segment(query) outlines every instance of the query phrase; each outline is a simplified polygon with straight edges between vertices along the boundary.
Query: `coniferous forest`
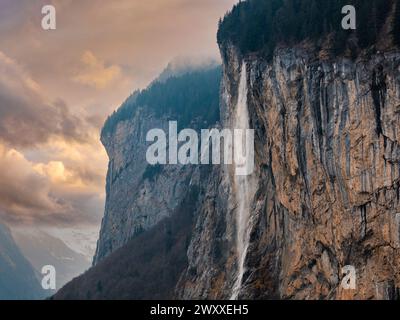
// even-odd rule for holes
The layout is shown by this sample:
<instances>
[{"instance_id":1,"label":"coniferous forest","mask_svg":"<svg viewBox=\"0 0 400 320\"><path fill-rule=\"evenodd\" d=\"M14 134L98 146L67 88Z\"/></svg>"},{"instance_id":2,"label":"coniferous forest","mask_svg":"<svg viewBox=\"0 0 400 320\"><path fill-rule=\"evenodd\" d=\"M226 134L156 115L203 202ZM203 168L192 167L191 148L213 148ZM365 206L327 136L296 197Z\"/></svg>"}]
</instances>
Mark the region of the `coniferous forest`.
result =
<instances>
[{"instance_id":1,"label":"coniferous forest","mask_svg":"<svg viewBox=\"0 0 400 320\"><path fill-rule=\"evenodd\" d=\"M325 45L327 39L334 55L343 54L347 48L354 56L359 50L372 46L376 42L388 16L397 1L391 0L270 0L248 0L239 2L219 23L218 40L219 44L230 42L240 48L242 54L246 54L260 51L266 56L270 57L277 46L281 44L290 45L306 40L318 46ZM357 30L343 30L341 23L343 17L342 8L347 5L352 5L356 8L357 16ZM400 6L397 6L395 20L391 27L391 34L395 44L400 45ZM354 38L356 43L348 41Z\"/></svg>"},{"instance_id":2,"label":"coniferous forest","mask_svg":"<svg viewBox=\"0 0 400 320\"><path fill-rule=\"evenodd\" d=\"M127 120L133 117L138 107L144 107L155 113L156 116L169 115L178 122L178 127L187 127L193 119L200 118L205 122L203 124L205 128L219 120L219 90L222 71L220 66L207 70L201 70L189 72L178 77L172 76L163 82L157 81L144 90L135 92L124 102L122 106L109 117L105 123L102 134L112 131L118 122Z\"/></svg>"}]
</instances>

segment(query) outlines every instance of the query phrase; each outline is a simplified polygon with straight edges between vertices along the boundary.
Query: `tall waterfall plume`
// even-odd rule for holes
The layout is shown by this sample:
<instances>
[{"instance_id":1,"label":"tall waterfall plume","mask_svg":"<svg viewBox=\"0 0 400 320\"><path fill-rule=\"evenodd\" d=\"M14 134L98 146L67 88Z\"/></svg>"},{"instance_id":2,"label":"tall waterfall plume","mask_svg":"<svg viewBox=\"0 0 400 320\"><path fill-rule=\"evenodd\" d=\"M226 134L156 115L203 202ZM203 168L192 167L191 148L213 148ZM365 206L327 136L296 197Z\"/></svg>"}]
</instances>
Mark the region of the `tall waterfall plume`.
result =
<instances>
[{"instance_id":1,"label":"tall waterfall plume","mask_svg":"<svg viewBox=\"0 0 400 320\"><path fill-rule=\"evenodd\" d=\"M241 175L235 174L233 181L235 193L235 200L237 205L236 210L236 240L237 262L238 268L235 282L233 288L231 298L233 300L237 299L239 296L245 271L245 261L249 245L252 226L251 215L251 201L254 195L254 181L251 175ZM249 114L248 110L247 97L248 90L247 89L246 62L243 62L242 66L240 79L238 89L238 100L234 115L233 124L235 129L241 129L243 133L250 128ZM247 149L243 146L246 142L245 136L242 136L242 148L235 148L234 152L241 152ZM238 164L235 164L235 173L237 173ZM245 165L249 164L248 159ZM238 157L233 158L238 159Z\"/></svg>"}]
</instances>

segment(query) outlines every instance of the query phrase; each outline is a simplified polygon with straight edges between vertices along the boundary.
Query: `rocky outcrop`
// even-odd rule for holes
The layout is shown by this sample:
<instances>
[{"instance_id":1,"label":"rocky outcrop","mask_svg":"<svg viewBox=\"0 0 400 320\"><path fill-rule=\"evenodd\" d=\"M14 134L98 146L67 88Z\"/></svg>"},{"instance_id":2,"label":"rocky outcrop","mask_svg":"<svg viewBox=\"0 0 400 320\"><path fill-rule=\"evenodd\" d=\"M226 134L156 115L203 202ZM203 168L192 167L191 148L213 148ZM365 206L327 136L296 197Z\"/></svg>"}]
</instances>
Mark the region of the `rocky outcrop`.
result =
<instances>
[{"instance_id":1,"label":"rocky outcrop","mask_svg":"<svg viewBox=\"0 0 400 320\"><path fill-rule=\"evenodd\" d=\"M317 51L301 46L277 49L271 61L256 55L242 56L233 45L226 44L222 47L224 70L221 92L222 126L233 128L237 122L237 110L240 103L246 102L250 127L255 129L255 172L245 180L252 192L246 201L241 195L243 191L232 166L196 167L165 167L162 172L146 173L146 166L140 159L144 152L141 143L132 146L132 141L143 141L143 134L148 128L164 127L162 120L152 116L142 109L129 121L120 122L114 134L102 137L111 158L107 184L107 205L97 257L101 261L87 273L62 289L55 298L137 298L222 299L236 298L259 299L399 299L400 199L399 105L400 101L399 81L400 53L395 50L362 55L355 59L344 58L326 59L318 55ZM342 269L347 265L356 269L356 289L346 289L342 286L343 276ZM242 227L238 213L248 207L249 217L245 224L244 245L239 246L238 229ZM156 267L164 263L171 272L169 280L154 279L143 282L146 276L161 273ZM190 209L184 204L189 194L196 189L200 190L195 201L190 202ZM169 243L169 249L160 253L161 243ZM185 213L190 213L190 222L181 223ZM136 296L134 288L143 288L144 295ZM162 295L158 294L156 283L163 286ZM185 184L193 187L189 193L184 191ZM119 246L124 247L102 259ZM103 288L119 288L111 293ZM138 282L125 282L132 277ZM235 295L238 278L241 282ZM112 269L111 276L105 274Z\"/></svg>"},{"instance_id":2,"label":"rocky outcrop","mask_svg":"<svg viewBox=\"0 0 400 320\"><path fill-rule=\"evenodd\" d=\"M166 79L164 74L161 82L156 81L146 90L131 96L116 113L108 119L102 132L102 141L110 158L106 189L107 193L105 213L93 267L81 276L76 278L57 292L53 299L171 299L175 297L175 289L179 279L188 266L187 250L193 234L193 228L208 191L209 180L214 181L213 176L218 170L213 171L211 166L187 165L149 165L146 159L146 153L149 143L145 141L147 133L152 129L161 129L168 134L169 121L177 121L180 128L191 128L197 131L213 126L218 126L219 113L218 106L221 69L212 67L211 69L190 70L186 75L181 73ZM189 122L185 122L185 116L189 116Z\"/></svg>"},{"instance_id":3,"label":"rocky outcrop","mask_svg":"<svg viewBox=\"0 0 400 320\"><path fill-rule=\"evenodd\" d=\"M96 263L126 243L135 235L153 226L163 219L171 215L185 196L189 183L196 184L200 183L195 178L196 167L190 166L175 165L155 167L148 165L145 157L147 148L146 135L149 130L156 128L164 129L168 133L168 119L158 118L143 108L139 108L133 118L118 124L115 132L102 137L102 141L107 151L110 160L108 169L106 190L107 194L105 213L102 224L100 237L94 262Z\"/></svg>"},{"instance_id":4,"label":"rocky outcrop","mask_svg":"<svg viewBox=\"0 0 400 320\"><path fill-rule=\"evenodd\" d=\"M258 55L241 56L233 45L224 44L221 49L224 60L223 105L226 112L225 125L230 125L237 103L242 64L246 64L247 96L251 127L255 129L256 169L256 191L251 204L251 231L239 297L254 299L270 298L291 299L399 299L400 277L400 224L400 167L400 121L400 52L392 51L360 56L356 59L338 58L325 60L314 50L300 46L276 50L272 60L266 60ZM213 185L198 221L195 235L189 250L189 269L181 281L177 294L181 298L229 298L239 269L235 238L237 202L231 169L226 168L221 171ZM341 286L343 266L354 266L356 273L356 290L346 290Z\"/></svg>"},{"instance_id":5,"label":"rocky outcrop","mask_svg":"<svg viewBox=\"0 0 400 320\"><path fill-rule=\"evenodd\" d=\"M213 65L206 68L189 69L185 74L181 68L178 73L174 75L172 67L168 67L168 76L165 71L161 80L156 80L146 91L136 93L129 98L115 115L109 118L102 133L101 139L109 157L109 166L107 176L105 213L103 219L94 262L96 264L111 253L125 244L133 237L151 228L164 219L173 215L179 207L191 188L201 188L207 178L200 180L201 172L199 166L174 164L162 165L149 165L146 159L146 153L148 146L152 143L146 142L146 135L152 129L161 129L168 135L169 121L177 121L179 128L186 126L198 130L213 125L218 119L218 98L221 69ZM185 115L194 115L186 122ZM203 114L204 102L208 103ZM129 116L121 116L125 112ZM176 95L170 92L175 91ZM140 104L147 103L152 105Z\"/></svg>"},{"instance_id":6,"label":"rocky outcrop","mask_svg":"<svg viewBox=\"0 0 400 320\"><path fill-rule=\"evenodd\" d=\"M391 42L396 19L394 2L375 1L372 6L363 4L362 16L371 18L375 28L369 28L364 24L355 32L346 33L327 16L317 23L323 32L319 39L310 21L319 14L314 1L303 1L304 13L297 17L283 9L296 7L299 2L275 2L284 6L279 9L270 3L253 0L239 3L220 25L219 40L223 62L223 78L221 88L221 126L234 129L238 125L255 129L255 170L250 176L238 178L232 165L207 167L175 166L150 167L145 164L145 132L156 127L165 129L171 114L158 114L141 104L128 116L118 120L112 130L103 130L102 140L110 157L107 185L106 210L95 260L96 266L61 291L58 298L113 298L117 297L199 299L394 299L400 298L400 77L400 51ZM355 289L343 285L345 266L355 269ZM284 22L283 27L272 24L260 36L265 16ZM162 262L173 277L157 279ZM338 3L329 0L324 13L338 12ZM132 294L135 288L152 288L143 296ZM204 128L202 119L189 113L194 124ZM185 199L196 189L198 197L187 205ZM191 216L186 223L178 224L185 212ZM160 243L168 242L168 249L159 254ZM119 278L116 282L104 272L111 270ZM375 14L382 6L386 7L384 14ZM170 257L177 257L178 267L173 264ZM105 282L114 295L107 295ZM164 286L160 296L156 284ZM314 34L306 39L308 30L313 30ZM285 31L290 33L285 43ZM315 5L306 8L307 2Z\"/></svg>"}]
</instances>

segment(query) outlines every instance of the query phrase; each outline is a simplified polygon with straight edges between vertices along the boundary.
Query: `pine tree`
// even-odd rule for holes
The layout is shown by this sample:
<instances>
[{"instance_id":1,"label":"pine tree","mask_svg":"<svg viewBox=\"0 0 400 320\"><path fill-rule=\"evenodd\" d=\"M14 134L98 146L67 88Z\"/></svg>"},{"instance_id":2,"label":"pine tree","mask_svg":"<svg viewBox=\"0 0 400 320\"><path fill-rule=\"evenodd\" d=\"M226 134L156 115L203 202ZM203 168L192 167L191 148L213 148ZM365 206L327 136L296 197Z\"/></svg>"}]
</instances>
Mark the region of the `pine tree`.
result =
<instances>
[{"instance_id":1,"label":"pine tree","mask_svg":"<svg viewBox=\"0 0 400 320\"><path fill-rule=\"evenodd\" d=\"M392 30L394 44L397 46L400 46L400 2L396 2L396 7L395 12L394 19L393 32Z\"/></svg>"},{"instance_id":2,"label":"pine tree","mask_svg":"<svg viewBox=\"0 0 400 320\"><path fill-rule=\"evenodd\" d=\"M372 46L382 32L382 28L385 23L393 5L394 0L256 0L240 1L222 21L218 34L218 42L221 43L227 40L238 46L242 54L261 51L268 56L274 51L276 46L280 44L291 44L305 40L310 40L317 45L324 43L328 36L334 35L333 46L336 54L341 54L347 50L349 45L348 39L356 33L358 41L358 48L354 44L352 52ZM343 6L349 4L354 5L357 13L357 31L343 30L341 24L343 16L341 12ZM396 45L400 45L400 4L396 9L396 16L393 33Z\"/></svg>"}]
</instances>

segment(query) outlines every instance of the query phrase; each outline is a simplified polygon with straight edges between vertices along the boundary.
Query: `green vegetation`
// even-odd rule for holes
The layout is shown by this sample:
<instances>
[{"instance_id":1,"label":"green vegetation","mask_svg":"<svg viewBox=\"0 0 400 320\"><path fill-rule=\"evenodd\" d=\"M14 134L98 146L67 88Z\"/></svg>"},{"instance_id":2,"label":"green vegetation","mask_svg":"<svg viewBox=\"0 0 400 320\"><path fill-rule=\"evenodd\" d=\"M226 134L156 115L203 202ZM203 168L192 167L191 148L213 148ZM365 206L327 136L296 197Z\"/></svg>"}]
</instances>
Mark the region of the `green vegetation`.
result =
<instances>
[{"instance_id":1,"label":"green vegetation","mask_svg":"<svg viewBox=\"0 0 400 320\"><path fill-rule=\"evenodd\" d=\"M239 2L220 22L218 34L218 43L231 42L239 48L242 54L260 52L270 58L278 44L292 45L307 39L318 47L331 35L330 44L334 54L342 54L347 48L354 54L360 49L367 48L375 43L393 5L394 0L265 0L249 0ZM357 30L342 30L341 21L344 16L341 12L344 5L353 5L357 12ZM395 28L399 29L395 34L395 38L399 38L396 42L400 44L400 7L396 17ZM355 34L356 43L351 46L349 39Z\"/></svg>"},{"instance_id":2,"label":"green vegetation","mask_svg":"<svg viewBox=\"0 0 400 320\"><path fill-rule=\"evenodd\" d=\"M188 126L192 120L201 120L196 123L202 123L204 129L219 120L219 92L221 76L222 72L221 67L211 69L191 72L177 77L172 77L163 82L155 82L146 89L141 91L137 91L130 96L117 111L112 114L107 120L103 128L102 134L113 131L118 122L130 119L133 117L138 107L144 107L153 112L158 117L164 116L177 121L180 128Z\"/></svg>"},{"instance_id":3,"label":"green vegetation","mask_svg":"<svg viewBox=\"0 0 400 320\"><path fill-rule=\"evenodd\" d=\"M131 300L156 299L174 299L175 288L182 274L188 266L187 252L193 230L194 218L199 205L199 201L202 190L196 187L190 187L185 198L172 214L171 216L161 221L152 228L134 236L129 242L82 275L69 283L55 295L55 299L66 300L71 299L116 300L114 299Z\"/></svg>"}]
</instances>

